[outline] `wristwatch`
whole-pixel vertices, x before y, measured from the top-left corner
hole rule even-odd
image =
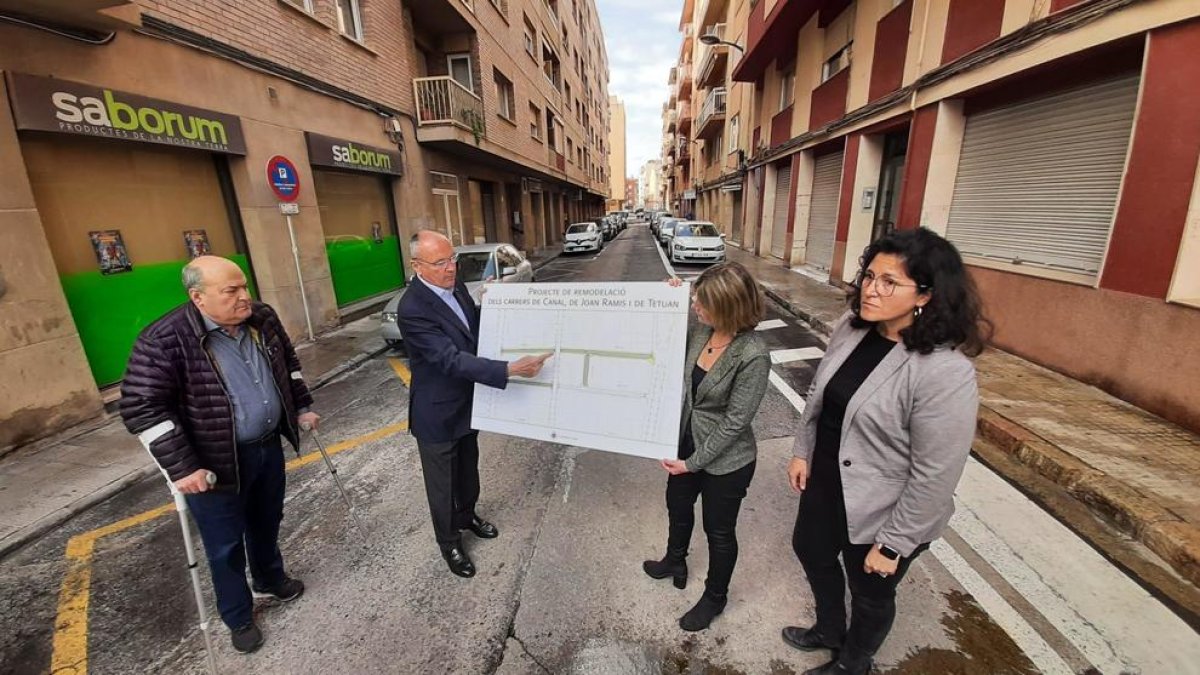
[[[900,553],[896,550],[885,544],[879,544],[878,547],[879,552],[886,558],[890,560],[896,560],[900,557]]]

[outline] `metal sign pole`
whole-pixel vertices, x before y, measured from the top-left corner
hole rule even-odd
[[[300,293],[302,301],[306,322],[307,334],[310,341],[315,341],[315,337],[311,317],[309,305],[304,287],[304,283],[301,263],[291,215],[285,215],[288,230],[291,243],[291,248],[296,268]]]

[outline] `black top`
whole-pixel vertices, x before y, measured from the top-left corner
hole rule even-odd
[[[876,330],[870,330],[826,385],[821,411],[818,420],[817,436],[812,462],[809,485],[819,484],[825,487],[836,488],[835,494],[841,495],[840,471],[838,467],[842,427],[848,404],[862,384],[878,365],[897,344],[880,335]]]
[[[679,459],[684,460],[688,459],[695,451],[694,439],[693,439],[690,420],[681,440],[679,451]],[[699,387],[708,372],[700,367],[698,363],[693,368],[691,376],[692,384],[692,397],[694,402],[697,395]]]

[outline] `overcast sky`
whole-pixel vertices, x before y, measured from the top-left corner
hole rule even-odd
[[[637,176],[646,160],[660,158],[662,137],[662,106],[668,96],[667,81],[670,69],[677,61],[681,37],[678,27],[683,4],[681,0],[596,0],[605,38],[610,71],[609,93],[620,98],[625,103],[627,118],[627,176]]]

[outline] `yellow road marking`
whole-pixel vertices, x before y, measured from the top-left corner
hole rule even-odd
[[[392,357],[389,358],[389,362],[397,375],[402,381],[406,387],[411,386],[411,373],[406,363],[398,358]]]
[[[88,615],[93,558],[97,541],[104,537],[115,534],[175,512],[175,504],[169,503],[144,512],[74,536],[68,541],[65,552],[68,568],[61,585],[53,641],[50,672],[56,675],[85,675],[87,671],[88,647]],[[357,447],[369,442],[385,438],[409,429],[406,420],[369,433],[328,446],[325,451],[331,456]],[[286,465],[288,472],[322,459],[320,452],[311,452],[289,461]],[[407,368],[400,364],[406,373]]]

